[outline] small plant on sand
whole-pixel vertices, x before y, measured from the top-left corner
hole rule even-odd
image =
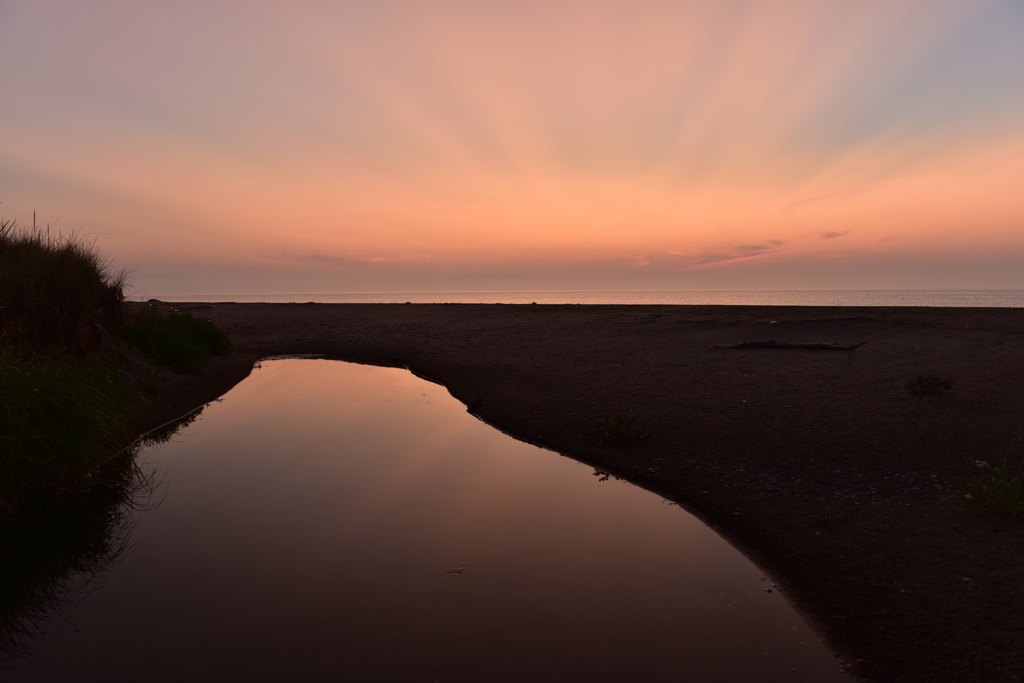
[[[146,363],[139,372],[138,381],[139,387],[144,391],[151,394],[159,394],[163,392],[165,381],[164,374],[160,368]]]
[[[934,376],[926,376],[920,375],[906,383],[906,389],[911,395],[922,397],[927,394],[940,394],[953,388],[953,380],[949,378],[942,378]]]
[[[598,419],[597,432],[598,443],[602,445],[612,445],[621,443],[629,440],[641,438],[644,434],[644,430],[635,424],[634,417],[627,418],[617,415],[611,418],[603,417]]]
[[[690,458],[690,459],[677,463],[675,467],[677,473],[685,473],[690,471],[696,468],[699,464],[699,460],[696,458]]]
[[[818,521],[822,524],[829,524],[833,521],[834,517],[834,513],[830,506],[825,505],[820,512],[818,517]]]
[[[1024,468],[1017,470],[1011,467],[1008,455],[999,467],[994,467],[983,461],[977,461],[976,465],[982,473],[971,475],[968,480],[966,498],[968,502],[979,508],[1015,517],[1024,511]]]
[[[230,351],[231,345],[226,333],[210,321],[187,314],[162,315],[153,307],[147,307],[140,313],[130,316],[120,332],[121,339],[139,350],[149,361],[167,369],[186,372],[198,372],[205,369],[212,355],[221,355]]]

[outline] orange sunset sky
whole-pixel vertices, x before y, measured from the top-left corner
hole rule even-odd
[[[61,230],[91,234],[116,267],[129,267],[138,295],[233,292],[446,290],[453,289],[930,288],[1024,288],[1024,3],[1019,0],[472,1],[176,2],[0,0],[0,216],[31,224],[32,212]]]

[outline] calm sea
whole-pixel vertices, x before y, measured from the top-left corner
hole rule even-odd
[[[982,307],[1024,307],[1024,290],[712,290],[616,291],[612,290],[536,291],[340,292],[243,293],[212,294],[156,295],[159,300],[170,301],[305,303],[444,303],[569,304],[698,305],[871,306]]]

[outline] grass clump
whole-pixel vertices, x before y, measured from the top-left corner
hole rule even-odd
[[[150,446],[168,442],[170,439],[182,429],[190,425],[199,418],[208,404],[204,404],[172,422],[168,423],[149,432],[142,436],[137,443],[146,446]]]
[[[230,351],[231,345],[226,333],[210,321],[187,314],[162,315],[150,307],[129,318],[120,331],[121,338],[139,350],[149,361],[167,369],[185,372],[198,372],[206,368],[211,356],[224,354]]]
[[[920,375],[911,380],[905,385],[908,392],[912,395],[921,397],[927,394],[940,394],[953,388],[953,380],[949,378],[942,378],[934,376],[926,376]]]
[[[155,393],[160,391],[164,380],[161,368],[194,372],[204,369],[210,356],[231,349],[226,334],[210,322],[187,315],[161,316],[153,309],[134,316],[126,315],[124,304],[125,271],[112,271],[91,241],[36,226],[34,219],[31,227],[0,220],[0,517],[16,515],[69,491],[91,488],[98,483],[116,484],[107,467],[127,444],[127,413],[131,386]],[[130,347],[135,346],[155,367],[141,363]]]
[[[118,345],[113,333],[122,320],[124,271],[112,272],[90,242],[75,235],[66,236],[37,226],[34,220],[31,228],[0,220],[0,516],[15,514],[56,497],[63,491],[86,487],[100,478],[99,467],[120,451],[126,440],[125,419],[128,398],[117,363]]]
[[[36,226],[29,228],[19,226],[13,221],[1,221],[0,226],[0,346],[17,345],[83,355],[98,353],[121,321],[125,271],[111,272],[90,242],[74,235],[64,236]]]
[[[1024,511],[1024,468],[1016,472],[1012,466],[1008,455],[999,467],[994,467],[983,461],[975,462],[982,474],[973,474],[968,478],[966,498],[969,503],[981,509],[1015,517]]]
[[[62,492],[95,483],[92,476],[104,462],[119,451],[126,439],[125,418],[127,394],[115,365],[102,360],[55,354],[40,354],[8,349],[0,354],[0,513],[12,514],[48,501]]]
[[[611,418],[603,417],[598,419],[597,432],[598,443],[602,445],[615,445],[629,440],[641,438],[645,433],[643,429],[635,424],[634,417],[627,418],[617,415]]]

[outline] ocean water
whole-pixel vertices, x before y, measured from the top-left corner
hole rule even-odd
[[[329,292],[174,294],[156,295],[159,300],[172,302],[191,301],[217,302],[324,303],[427,303],[539,304],[720,305],[807,306],[916,306],[939,307],[1024,307],[1024,289],[1005,290],[651,290],[479,291],[392,292]]]

